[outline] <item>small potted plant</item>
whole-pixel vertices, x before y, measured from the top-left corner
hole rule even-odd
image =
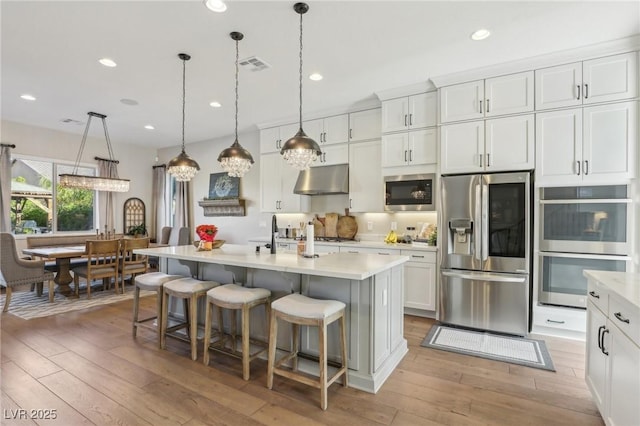
[[[147,235],[147,231],[146,227],[144,223],[142,223],[138,225],[133,225],[129,227],[128,234],[133,236],[137,238],[141,236],[145,236]]]
[[[215,239],[218,229],[215,225],[200,225],[196,228],[196,232],[200,238],[198,249],[201,250],[212,250]]]

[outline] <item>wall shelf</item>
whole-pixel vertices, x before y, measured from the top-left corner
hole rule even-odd
[[[217,200],[205,199],[198,202],[198,203],[204,210],[204,216],[210,217],[221,216],[245,216],[245,199],[235,199]]]

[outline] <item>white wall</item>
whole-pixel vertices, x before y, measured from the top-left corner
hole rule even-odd
[[[74,164],[83,136],[75,134],[17,123],[3,120],[0,129],[0,138],[3,143],[17,145],[11,153],[35,159],[52,160]],[[121,141],[112,141],[115,160],[119,160],[118,169],[119,178],[130,179],[130,191],[126,193],[115,193],[115,216],[117,232],[123,232],[123,217],[122,208],[125,201],[132,196],[142,199],[146,205],[147,223],[149,223],[152,186],[152,167],[155,163],[156,148],[145,148]],[[106,139],[89,137],[86,142],[83,154],[80,163],[87,165],[96,165],[95,157],[108,158]]]

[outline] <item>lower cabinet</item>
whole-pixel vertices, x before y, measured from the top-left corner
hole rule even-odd
[[[410,261],[405,263],[404,270],[405,277],[404,282],[404,307],[419,310],[436,312],[436,279],[437,275],[436,270],[436,252],[430,252],[407,250],[401,250],[401,255],[406,255],[410,257]],[[416,313],[413,311],[406,313]]]
[[[640,393],[640,316],[638,309],[614,294],[609,294],[605,288],[589,278],[589,295],[597,298],[597,302],[590,299],[587,304],[587,343],[585,374],[586,381],[606,425],[640,425],[640,405],[637,400]]]

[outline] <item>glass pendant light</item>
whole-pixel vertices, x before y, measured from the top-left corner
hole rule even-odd
[[[177,181],[190,181],[197,173],[200,169],[198,163],[185,153],[185,139],[184,135],[185,123],[185,81],[186,61],[190,60],[190,55],[182,53],[178,54],[178,56],[183,62],[182,97],[182,150],[179,155],[168,162],[167,169],[168,173],[174,176]]]
[[[108,161],[117,164],[117,162],[114,158],[113,152],[106,124],[106,115],[93,112],[88,112],[89,117],[84,131],[80,147],[74,164],[74,168],[72,174],[59,174],[59,185],[67,188],[92,190],[110,192],[125,192],[129,191],[130,180],[126,179],[121,179],[117,176],[117,172],[114,167],[115,176],[111,177],[105,177],[85,175],[79,175],[78,172],[79,165],[87,138],[92,116],[102,120],[109,157]]]
[[[303,28],[302,23],[302,15],[309,10],[309,6],[305,3],[296,3],[294,6],[294,11],[300,15],[300,51],[299,55],[300,59],[299,76],[299,122],[300,126],[298,132],[291,138],[285,142],[280,152],[289,165],[299,170],[306,170],[322,153],[317,143],[312,139],[306,135],[302,128],[302,64],[303,66],[302,54],[303,50],[302,33]]]
[[[232,145],[221,152],[217,159],[220,163],[223,170],[227,172],[230,177],[243,177],[246,172],[250,169],[254,161],[249,151],[243,148],[238,141],[238,94],[239,60],[239,41],[243,39],[243,34],[239,32],[231,32],[230,36],[236,43],[235,81],[235,140]]]

